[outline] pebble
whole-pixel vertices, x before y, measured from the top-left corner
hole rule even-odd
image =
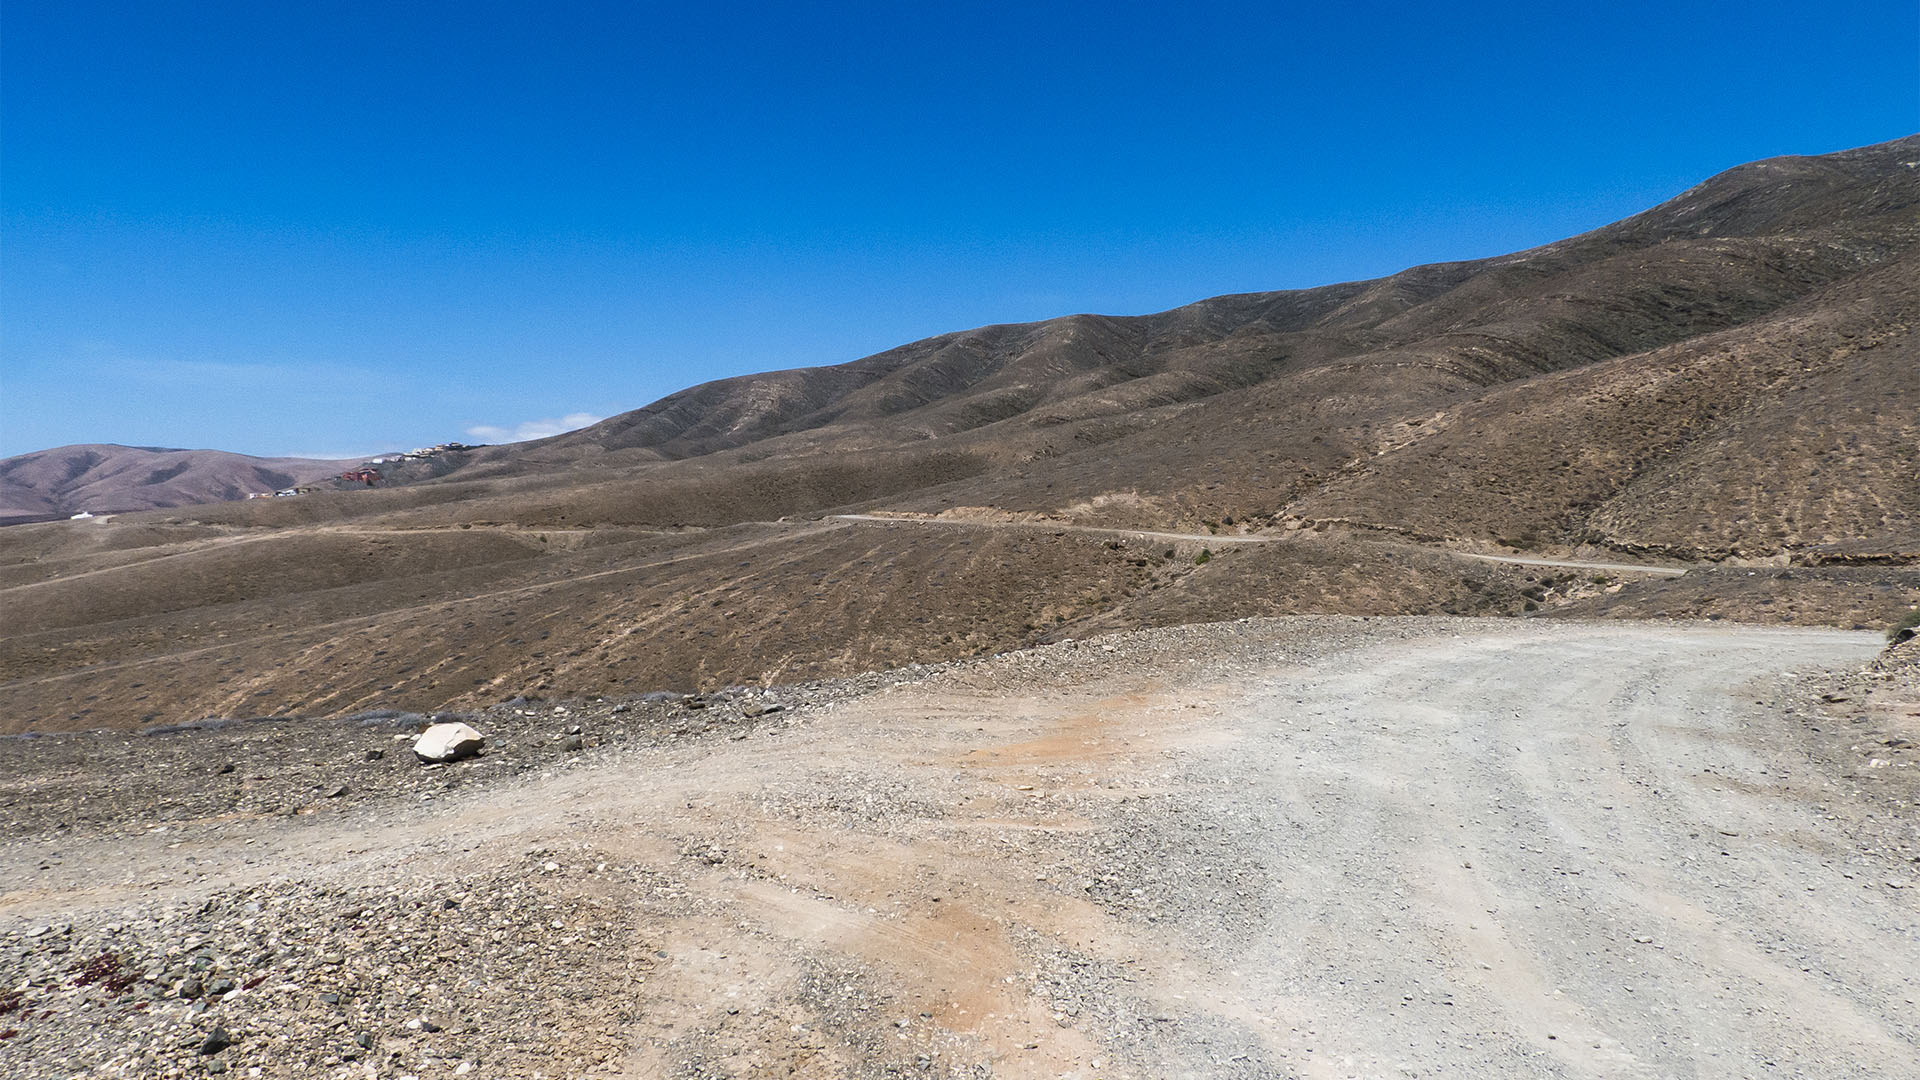
[[[216,1025],[199,1046],[199,1053],[203,1055],[212,1055],[217,1054],[233,1045],[234,1040],[226,1029]]]

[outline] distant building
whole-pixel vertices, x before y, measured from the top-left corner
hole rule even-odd
[[[82,511],[71,516],[68,520],[83,520],[95,517],[93,513],[86,511]]]

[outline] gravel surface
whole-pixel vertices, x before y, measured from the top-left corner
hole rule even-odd
[[[1327,618],[1262,620],[1131,633],[975,661],[686,701],[517,702],[462,717],[489,737],[481,757],[435,768],[414,761],[406,738],[429,718],[397,716],[205,725],[185,732],[0,740],[0,1076],[633,1077],[1920,1076],[1920,835],[1914,827],[1920,694],[1911,664],[1864,669],[1880,642],[1864,633],[1706,625]]]

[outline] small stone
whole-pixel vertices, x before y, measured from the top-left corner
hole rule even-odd
[[[202,982],[196,977],[189,977],[180,984],[177,991],[179,997],[183,999],[194,999],[200,997],[203,992]]]
[[[365,761],[376,761],[384,759],[384,749],[377,749],[370,749],[365,752]]]
[[[324,797],[331,799],[343,797],[348,793],[348,787],[343,784],[339,784],[330,788],[324,793]]]
[[[222,775],[230,774],[236,771],[236,765],[231,762],[226,762],[220,766],[217,772]]]
[[[364,1049],[371,1049],[374,1044],[374,1038],[372,1034],[367,1032],[361,1032],[355,1036],[355,1042]]]
[[[562,750],[566,752],[577,752],[584,748],[583,738],[575,733],[566,737],[560,744]]]
[[[207,986],[207,993],[211,996],[219,997],[231,993],[235,988],[235,983],[229,978],[222,977],[212,980]]]
[[[201,1044],[198,1052],[203,1055],[211,1055],[219,1053],[233,1044],[233,1039],[224,1027],[216,1026]]]

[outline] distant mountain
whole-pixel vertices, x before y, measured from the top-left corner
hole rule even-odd
[[[120,446],[112,444],[84,444],[61,447],[0,460],[0,524],[63,518],[80,512],[105,513],[163,508],[244,498],[248,493],[269,492],[332,477],[358,462],[289,458],[261,458],[219,451]]]

